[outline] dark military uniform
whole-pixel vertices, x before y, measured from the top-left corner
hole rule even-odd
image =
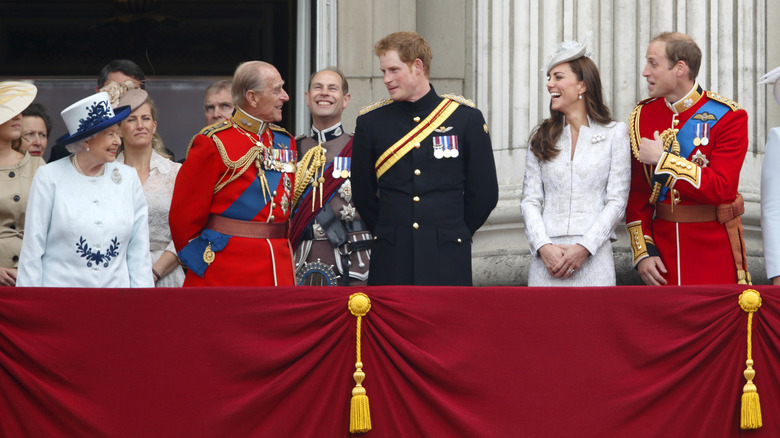
[[[324,170],[324,178],[337,178],[341,182],[329,197],[324,199],[324,205],[320,208],[319,195],[314,196],[317,217],[313,217],[312,202],[301,202],[296,208],[293,219],[292,230],[303,229],[299,236],[291,236],[291,241],[296,244],[294,257],[297,285],[366,285],[369,269],[371,235],[358,214],[353,204],[351,182],[348,176],[349,168],[349,160],[344,160],[334,163],[335,158],[351,158],[351,153],[341,153],[352,140],[352,135],[344,133],[341,123],[328,129],[320,131],[312,126],[311,137],[297,137],[298,157],[303,157],[313,148],[320,145],[326,150],[326,166]],[[296,226],[300,220],[306,221],[305,228]]]
[[[378,179],[375,164],[378,158],[409,132],[417,129],[443,100],[431,86],[430,92],[416,102],[397,102],[387,101],[367,107],[357,119],[353,150],[352,182],[356,206],[364,222],[375,233],[369,284],[471,285],[471,238],[488,217],[498,200],[498,186],[492,148],[487,127],[481,112],[465,99],[452,97],[461,103],[437,129],[418,143]]]

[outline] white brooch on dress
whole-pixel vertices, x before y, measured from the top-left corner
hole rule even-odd
[[[118,168],[114,168],[114,169],[112,173],[112,177],[111,177],[113,182],[118,185],[122,183],[122,177]]]
[[[605,140],[606,138],[605,136],[599,133],[592,135],[591,142],[594,144]]]
[[[709,162],[708,158],[707,160],[705,153],[704,155],[699,149],[694,156],[693,156],[691,161],[698,165],[698,166],[703,168],[707,166]]]

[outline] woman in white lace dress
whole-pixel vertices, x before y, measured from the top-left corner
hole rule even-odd
[[[135,168],[141,181],[148,206],[149,220],[150,250],[153,264],[152,269],[156,287],[182,287],[185,275],[180,265],[172,240],[168,219],[173,189],[181,164],[173,162],[167,154],[160,137],[156,135],[157,123],[157,111],[155,105],[144,90],[134,89],[126,92],[119,98],[119,106],[130,105],[133,110],[120,126],[123,146],[121,151],[117,157],[117,161]]]
[[[528,286],[607,286],[617,284],[611,242],[616,240],[615,227],[624,215],[630,180],[630,152],[628,131],[625,123],[613,121],[609,110],[603,102],[601,82],[597,68],[586,52],[585,43],[570,41],[559,44],[547,66],[548,81],[546,85],[551,97],[550,118],[546,119],[532,132],[528,148],[521,206],[527,236],[532,255],[529,272]]]

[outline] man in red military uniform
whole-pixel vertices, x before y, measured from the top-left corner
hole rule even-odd
[[[250,61],[239,65],[233,79],[232,92],[236,107],[231,118],[206,127],[192,139],[186,160],[179,172],[174,190],[169,219],[173,239],[181,260],[188,268],[184,286],[238,285],[261,286],[294,284],[292,253],[287,234],[295,170],[295,143],[289,133],[271,123],[282,119],[282,106],[289,98],[283,87],[284,82],[276,68],[266,62]]]
[[[744,211],[743,199],[737,192],[740,172],[747,149],[747,114],[738,104],[715,93],[703,90],[696,79],[701,60],[701,50],[688,35],[669,32],[656,36],[648,46],[643,76],[647,79],[650,98],[639,103],[631,114],[629,126],[633,154],[631,187],[626,212],[626,221],[636,267],[644,282],[649,285],[722,284],[749,282],[740,214]]]

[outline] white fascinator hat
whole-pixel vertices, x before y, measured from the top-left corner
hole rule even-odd
[[[575,40],[567,40],[554,45],[552,54],[548,58],[542,71],[546,74],[549,74],[550,70],[557,65],[562,63],[583,57],[591,57],[594,53],[587,51],[587,43],[592,33],[588,32],[582,42],[579,42]]]
[[[780,82],[778,79],[780,79],[780,66],[762,76],[759,80],[758,85],[765,84],[774,83],[773,91],[774,97],[777,103],[780,104],[780,88],[778,85]]]

